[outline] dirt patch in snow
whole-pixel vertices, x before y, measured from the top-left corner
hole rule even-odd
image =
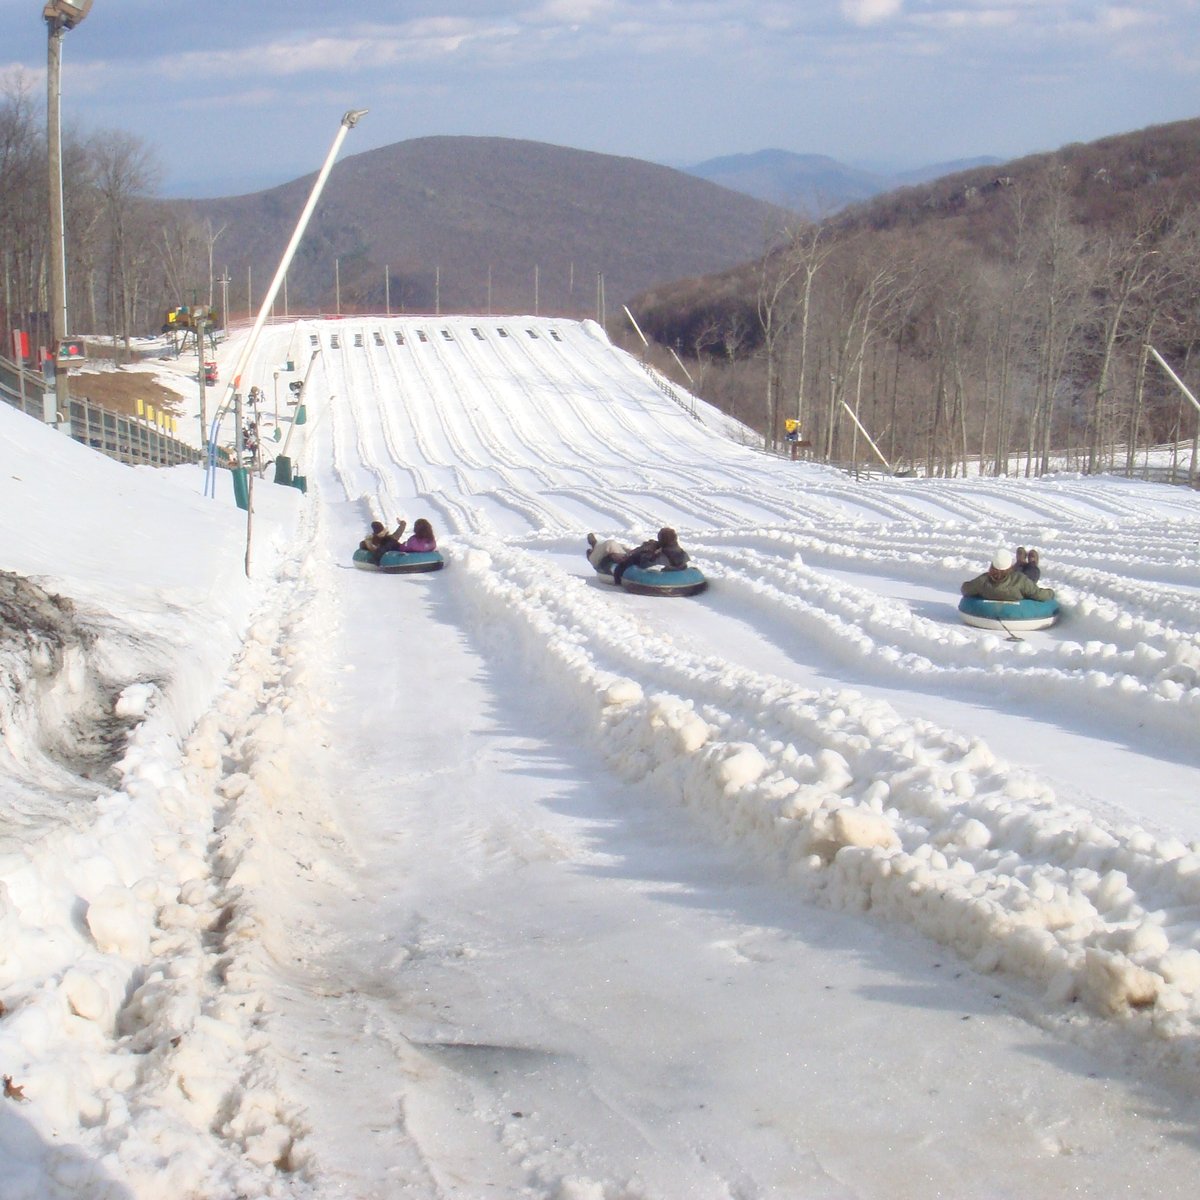
[[[139,400],[167,413],[179,415],[183,407],[183,401],[178,393],[167,388],[146,371],[116,367],[107,370],[83,371],[70,376],[70,387],[72,395],[85,398],[112,411],[136,415]]]
[[[130,681],[110,679],[97,665],[95,650],[97,637],[70,600],[47,592],[34,582],[18,574],[0,571],[0,708],[0,732],[14,747],[24,746],[36,750],[81,779],[110,783],[112,769],[124,754],[128,732],[137,721],[118,715],[115,702]]]

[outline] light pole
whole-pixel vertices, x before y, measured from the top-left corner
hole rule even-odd
[[[90,9],[92,0],[50,0],[42,10],[48,33],[47,81],[47,126],[50,227],[51,287],[50,303],[52,356],[55,360],[55,396],[50,406],[43,405],[43,419],[50,422],[59,411],[69,414],[69,389],[67,371],[63,370],[60,378],[57,368],[58,346],[68,336],[67,295],[61,141],[61,50],[63,34],[83,21]]]
[[[268,312],[318,201],[332,168],[338,151],[345,137],[367,110],[350,110],[343,116],[338,134],[335,138],[311,192],[249,334],[242,345],[231,376],[227,384],[225,397],[210,427],[205,492],[215,496],[216,439],[222,422],[239,396],[243,373],[254,351]],[[249,575],[249,519],[248,515],[246,570]],[[249,512],[249,496],[245,504]]]

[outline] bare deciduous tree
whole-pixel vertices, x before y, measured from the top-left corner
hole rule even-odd
[[[145,216],[145,200],[158,183],[159,169],[147,146],[136,136],[120,131],[112,131],[95,138],[92,143],[95,184],[102,206],[110,329],[115,342],[120,337],[127,356],[132,352],[130,343],[134,321],[134,306],[138,291],[136,275],[137,267],[145,262],[144,241],[133,236],[139,215]]]

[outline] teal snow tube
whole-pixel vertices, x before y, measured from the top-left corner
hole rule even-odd
[[[964,623],[980,628],[1022,632],[1043,629],[1055,624],[1060,614],[1060,605],[1056,599],[1042,600],[1024,599],[1017,601],[1004,601],[988,600],[977,597],[964,597],[959,601],[958,610]]]
[[[644,568],[629,565],[622,573],[620,582],[622,587],[632,593],[645,595],[690,596],[702,592],[707,586],[707,578],[697,569],[691,566],[680,569],[658,568]]]
[[[440,551],[416,552],[405,552],[387,551],[377,563],[369,552],[360,548],[353,553],[354,564],[358,568],[392,574],[405,574],[435,571],[444,568],[445,562]]]

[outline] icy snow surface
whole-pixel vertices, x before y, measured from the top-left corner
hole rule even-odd
[[[269,326],[244,377],[266,393],[308,373],[305,424],[282,398],[261,415],[264,447],[287,452],[308,493],[256,479],[249,524],[225,476],[208,499],[199,470],[125,469],[0,406],[0,1004],[0,1198],[545,1197],[549,1200],[663,1200],[1194,1195],[1200,1159],[1200,500],[1190,491],[1115,479],[861,481],[757,453],[729,419],[657,381],[591,324],[541,318],[407,317]],[[1003,544],[1037,546],[1066,619],[1017,643],[956,621],[957,586]],[[593,573],[584,557],[587,531],[633,543],[672,523],[711,587],[695,599],[632,596]],[[430,517],[449,565],[436,575],[386,576],[351,569],[350,554],[371,519]]]

